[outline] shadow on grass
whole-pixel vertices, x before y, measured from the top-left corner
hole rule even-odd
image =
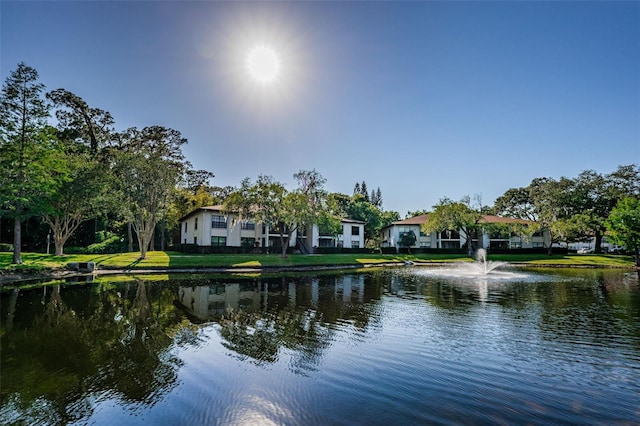
[[[100,265],[114,258],[119,256],[119,254],[112,254],[112,255],[104,257],[102,256],[104,255],[99,255],[95,257],[88,259],[88,261],[92,261],[96,263],[96,265]]]
[[[144,259],[137,258],[139,259],[137,259],[125,267],[129,269],[134,268]]]

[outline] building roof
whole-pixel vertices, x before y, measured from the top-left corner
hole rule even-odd
[[[343,223],[364,224],[367,222],[363,221],[349,218],[342,218],[341,221]]]
[[[390,225],[388,226],[399,225],[401,226],[406,225],[421,225],[425,223],[428,219],[428,215],[424,214],[422,215],[416,216],[399,221],[394,222]]]
[[[527,224],[532,223],[527,220],[514,218],[504,217],[492,215],[484,215],[480,221],[480,223],[512,223]],[[399,221],[394,222],[386,227],[385,228],[393,226],[421,225],[427,222],[428,218],[427,213],[422,215],[416,216]]]
[[[215,205],[211,206],[206,206],[200,207],[190,212],[179,219],[178,221],[181,222],[189,218],[194,215],[198,214],[199,212],[206,211],[222,212],[223,210],[223,206],[221,205]]]
[[[225,210],[223,205],[213,205],[211,206],[205,206],[195,209],[179,219],[179,223],[201,212],[206,211],[217,212],[221,213]],[[358,220],[349,218],[341,218],[341,223],[361,224],[365,224],[365,221]]]

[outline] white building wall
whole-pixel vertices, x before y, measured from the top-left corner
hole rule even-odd
[[[227,223],[227,240],[226,245],[228,246],[239,247],[241,244],[241,221],[235,219],[233,216],[228,215],[224,217],[226,217]]]
[[[206,228],[206,215],[202,212],[189,218],[185,221],[181,223],[181,237],[180,244],[189,244],[208,245]],[[186,232],[185,229],[185,222],[186,224]],[[197,223],[197,230],[196,227],[196,221]]]
[[[311,236],[311,242],[312,248],[315,247],[319,247],[319,229],[317,225],[313,223],[311,230],[312,235]]]
[[[280,235],[270,233],[269,227],[265,227],[265,236],[262,232],[263,225],[257,222],[253,230],[242,229],[242,222],[234,219],[233,215],[225,215],[220,212],[207,210],[198,212],[180,223],[180,244],[196,244],[200,246],[211,246],[211,236],[226,237],[226,246],[241,247],[242,238],[250,238],[260,243],[261,248],[263,244],[263,239],[268,243],[270,237],[276,240]],[[343,234],[338,235],[336,240],[343,243],[343,247],[352,248],[352,241],[356,241],[359,248],[364,248],[365,237],[364,232],[364,224],[347,222],[343,222]],[[311,229],[312,247],[319,247],[319,233],[318,226],[314,224]],[[226,218],[226,228],[213,228],[212,221],[214,216],[221,216]],[[298,232],[293,231],[289,240],[289,247],[296,247]],[[357,235],[352,233],[352,225],[360,230]],[[199,225],[195,230],[196,219]]]

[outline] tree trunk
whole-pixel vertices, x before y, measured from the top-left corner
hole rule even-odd
[[[21,223],[20,219],[17,215],[14,219],[14,228],[13,257],[12,264],[22,264],[21,251]]]
[[[468,257],[473,258],[474,258],[474,249],[473,245],[472,238],[473,233],[468,229],[463,229],[464,235],[465,233],[466,243],[466,249]]]
[[[145,259],[147,251],[148,243],[145,238],[143,232],[137,232],[138,237],[138,241],[140,249],[140,255],[139,259]]]
[[[164,215],[161,224],[161,236],[160,249],[161,251],[165,251],[165,237],[166,219]]]
[[[282,258],[286,258],[287,257],[286,255],[289,243],[290,236],[289,236],[285,238],[282,232],[281,232],[280,236],[281,244],[282,244],[281,251],[281,256]]]
[[[128,252],[133,252],[133,237],[132,228],[132,224],[130,221],[127,223],[128,241]]]
[[[155,249],[155,226],[153,231],[154,232],[152,232],[148,242],[148,251],[154,251]]]
[[[64,245],[66,241],[66,239],[64,239],[60,236],[54,234],[55,254],[57,256],[62,256],[63,254]]]
[[[15,315],[17,300],[19,292],[19,288],[15,288],[12,292],[10,297],[9,306],[7,312],[6,332],[11,332],[13,327],[13,322]]]
[[[601,253],[602,249],[602,242],[603,236],[600,230],[596,230],[595,235],[595,242],[594,253],[597,254]]]

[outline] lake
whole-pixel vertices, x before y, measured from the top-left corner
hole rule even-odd
[[[277,424],[281,425],[424,424],[640,424],[640,283],[637,271],[578,269],[515,270],[493,278],[451,276],[445,268],[401,267],[344,273],[326,272],[306,275],[258,276],[151,275],[143,277],[102,277],[94,282],[72,282],[18,290],[4,290],[1,294],[0,424],[188,425]]]

